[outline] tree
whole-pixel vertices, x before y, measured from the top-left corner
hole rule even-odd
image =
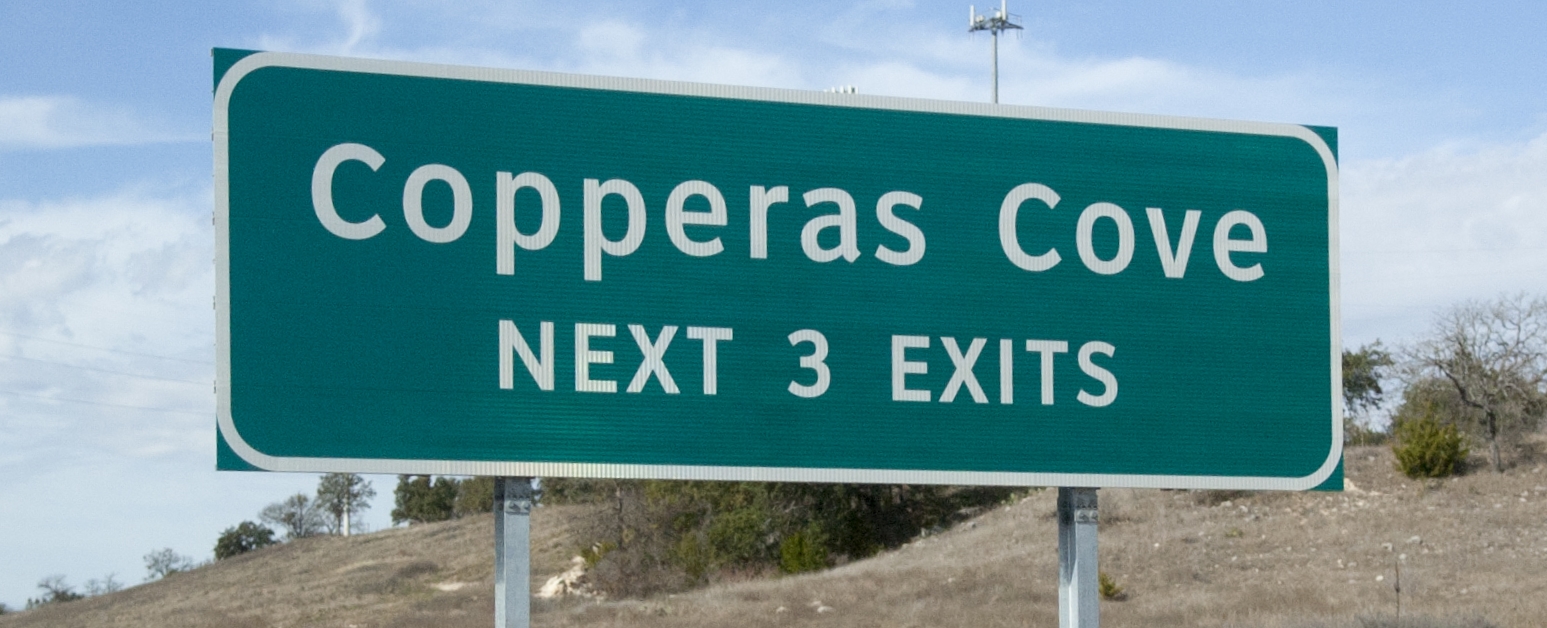
[[[214,551],[214,558],[218,561],[271,545],[276,543],[274,530],[247,520],[239,524],[223,531],[217,541]]]
[[[1371,444],[1380,442],[1384,435],[1370,425],[1371,421],[1369,413],[1380,406],[1384,393],[1382,382],[1394,364],[1393,358],[1378,340],[1355,351],[1344,350],[1342,354],[1342,372],[1345,415],[1345,443],[1350,444]]]
[[[84,585],[86,596],[92,596],[102,595],[116,592],[123,589],[123,584],[115,580],[116,573],[111,573],[101,579],[90,579]]]
[[[329,516],[327,523],[329,534],[350,535],[352,515],[359,514],[370,507],[369,501],[376,494],[370,483],[358,474],[348,473],[328,473],[321,477],[317,491],[316,503],[318,508]]]
[[[1343,395],[1346,409],[1349,414],[1362,415],[1378,407],[1382,400],[1384,391],[1380,382],[1394,364],[1393,357],[1384,348],[1380,341],[1362,346],[1356,351],[1343,350],[1342,358]]]
[[[456,478],[407,475],[400,475],[398,484],[394,492],[395,504],[391,517],[394,524],[405,523],[422,523],[447,520],[455,517],[455,505],[461,483]]]
[[[495,477],[472,477],[459,482],[458,493],[455,501],[453,516],[459,518],[472,515],[492,513],[493,507]]]
[[[263,509],[259,516],[260,520],[282,530],[288,540],[318,535],[325,529],[325,519],[323,513],[309,497],[304,494],[298,493],[282,501],[271,504]]]
[[[1496,472],[1503,472],[1499,441],[1535,426],[1547,407],[1547,299],[1518,295],[1485,302],[1471,301],[1450,308],[1437,315],[1428,337],[1410,348],[1406,355],[1417,378],[1438,377],[1449,382],[1464,405],[1477,410],[1477,421],[1469,426],[1488,443],[1492,465]]]
[[[66,584],[64,575],[51,575],[40,580],[36,586],[44,592],[39,598],[29,598],[26,603],[26,608],[31,609],[46,605],[73,601],[82,599],[86,596],[75,591],[73,586]]]
[[[146,581],[164,578],[173,574],[190,570],[195,566],[193,560],[189,557],[178,554],[171,548],[165,548],[149,553],[143,557],[147,571]]]

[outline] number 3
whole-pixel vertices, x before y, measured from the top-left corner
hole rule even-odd
[[[788,338],[793,347],[805,341],[811,343],[815,349],[811,354],[800,358],[800,367],[815,371],[817,375],[816,382],[809,386],[800,384],[794,381],[790,382],[788,389],[794,395],[805,398],[819,397],[827,391],[831,380],[829,368],[824,361],[828,354],[828,346],[825,336],[816,330],[804,329],[790,334]]]

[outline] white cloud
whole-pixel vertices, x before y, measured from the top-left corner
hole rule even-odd
[[[1436,309],[1466,299],[1484,299],[1513,291],[1547,293],[1547,133],[1525,143],[1476,146],[1449,145],[1402,158],[1347,164],[1343,170],[1342,229],[1344,321],[1353,340],[1366,341],[1378,336],[1393,339],[1422,332]]]
[[[624,23],[613,21],[609,21],[584,27],[579,34],[578,43],[580,49],[591,55],[624,59],[638,56],[645,37],[640,29]]]
[[[207,449],[213,408],[211,395],[213,319],[210,305],[213,292],[212,241],[208,190],[162,191],[127,189],[104,197],[43,202],[0,200],[0,410],[0,448],[56,464],[69,462],[54,451],[68,443],[74,459],[103,451],[136,458]]]
[[[365,40],[379,32],[381,25],[380,19],[367,8],[365,0],[344,0],[338,4],[337,10],[340,18],[347,27],[348,33],[341,46],[346,53]]]
[[[298,3],[303,10],[323,9],[332,12],[343,32],[329,31],[329,36],[325,41],[305,43],[292,33],[282,34],[265,33],[256,38],[259,50],[307,52],[338,55],[370,54],[363,50],[382,30],[382,21],[378,14],[370,9],[366,0],[336,0],[329,2],[306,2]],[[315,25],[309,20],[301,20],[297,25],[310,27]]]
[[[797,23],[732,31],[686,18],[630,15],[628,11],[533,3],[459,5],[455,12],[386,1],[370,7],[357,0],[309,5],[311,9],[325,7],[336,18],[323,30],[308,22],[291,31],[258,37],[258,48],[593,74],[814,90],[854,84],[861,93],[955,100],[987,100],[989,93],[989,40],[940,25],[898,22],[898,14],[874,3],[840,11],[819,28],[790,31]],[[1002,103],[1208,117],[1337,124],[1352,120],[1390,119],[1385,102],[1357,84],[1306,72],[1243,76],[1152,58],[1070,58],[1050,43],[1030,36],[1000,39]],[[421,21],[453,35],[429,38],[405,36]]]
[[[144,120],[125,110],[85,103],[74,97],[62,96],[0,96],[0,150],[50,149],[106,145],[123,145],[199,139],[191,134],[173,132]]]

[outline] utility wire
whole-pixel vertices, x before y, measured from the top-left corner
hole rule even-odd
[[[99,368],[83,366],[48,360],[12,355],[0,355],[1,358],[48,364],[70,368],[131,377],[145,379],[197,385],[203,385],[212,383],[197,381],[153,376]]]
[[[213,365],[212,362],[171,357],[89,345],[66,341],[33,336],[0,330],[0,335],[4,335],[38,341],[77,347],[111,352],[142,357],[184,362],[209,366]]]
[[[212,412],[198,412],[161,408],[153,408],[147,407],[69,399],[45,396],[0,389],[0,393],[49,401],[63,402],[99,406],[168,413],[172,413],[206,417],[210,416]]]
[[[1446,253],[1498,253],[1544,251],[1547,247],[1517,247],[1501,248],[1482,247],[1476,248],[1424,249],[1370,249],[1366,250],[1354,249],[1343,250],[1343,254],[1423,254]]]

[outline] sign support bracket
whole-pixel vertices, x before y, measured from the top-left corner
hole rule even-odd
[[[495,479],[495,628],[530,628],[530,514],[534,501],[533,477],[500,477]]]
[[[1059,576],[1059,628],[1099,628],[1099,604],[1097,550],[1098,501],[1096,488],[1059,487],[1057,497]]]

